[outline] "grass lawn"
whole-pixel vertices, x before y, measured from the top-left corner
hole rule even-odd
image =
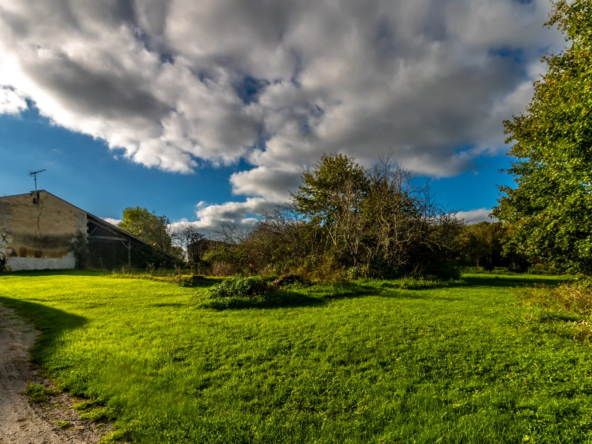
[[[151,443],[453,443],[516,442],[561,443],[592,441],[592,365],[589,344],[540,328],[540,321],[508,289],[513,286],[542,281],[553,283],[557,277],[465,275],[465,284],[443,288],[401,289],[394,282],[378,281],[357,282],[351,289],[316,286],[293,292],[289,306],[217,309],[198,305],[205,289],[185,288],[153,281],[118,279],[74,272],[5,275],[0,278],[0,302],[31,319],[43,333],[33,356],[66,390],[96,400],[115,416],[117,425],[133,441]]]

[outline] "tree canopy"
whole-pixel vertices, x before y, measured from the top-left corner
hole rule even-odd
[[[137,206],[135,207],[128,207],[124,209],[122,221],[117,226],[123,229],[149,244],[154,246],[168,253],[173,253],[171,232],[169,227],[170,223],[169,219],[165,216],[157,216],[154,212],[150,212],[145,208]],[[174,253],[178,254],[178,250]]]
[[[569,46],[558,54],[545,56],[542,61],[547,63],[548,69],[541,79],[534,82],[534,96],[524,113],[504,122],[508,143],[514,143],[509,153],[514,159],[509,171],[516,183],[515,187],[501,186],[500,190],[505,193],[494,212],[496,217],[509,225],[511,234],[508,247],[526,255],[534,262],[543,262],[558,270],[590,274],[592,270],[592,121],[590,117],[592,109],[592,0],[587,0],[557,1],[547,26],[557,26],[564,34]]]

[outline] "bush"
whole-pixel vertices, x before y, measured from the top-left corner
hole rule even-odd
[[[210,298],[225,298],[234,297],[245,298],[263,295],[268,292],[269,286],[266,282],[258,278],[247,277],[249,278],[236,277],[225,280],[221,283],[210,290]]]
[[[543,308],[549,309],[562,310],[581,315],[592,315],[592,281],[588,279],[583,279],[578,281],[567,283],[554,288],[542,286],[535,287],[526,291],[526,296],[529,301]]]

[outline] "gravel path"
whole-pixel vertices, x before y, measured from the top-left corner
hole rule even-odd
[[[15,315],[14,311],[5,307],[0,304],[0,444],[86,444],[97,443],[102,435],[107,434],[112,430],[108,424],[95,425],[79,419],[78,415],[72,408],[73,400],[66,394],[59,394],[51,396],[47,403],[32,404],[24,393],[29,382],[51,387],[50,381],[38,376],[29,361],[29,351],[40,333]],[[67,429],[58,428],[57,421],[68,421]]]

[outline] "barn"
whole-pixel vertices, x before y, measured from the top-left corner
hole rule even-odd
[[[127,232],[86,211],[79,208],[45,190],[24,194],[0,197],[0,258],[5,258],[10,271],[60,269],[74,269],[77,265],[77,257],[74,246],[76,238],[87,246],[86,266],[104,269],[117,269],[123,266],[144,268],[149,263],[159,266],[171,266],[176,260],[173,256],[147,243]]]

